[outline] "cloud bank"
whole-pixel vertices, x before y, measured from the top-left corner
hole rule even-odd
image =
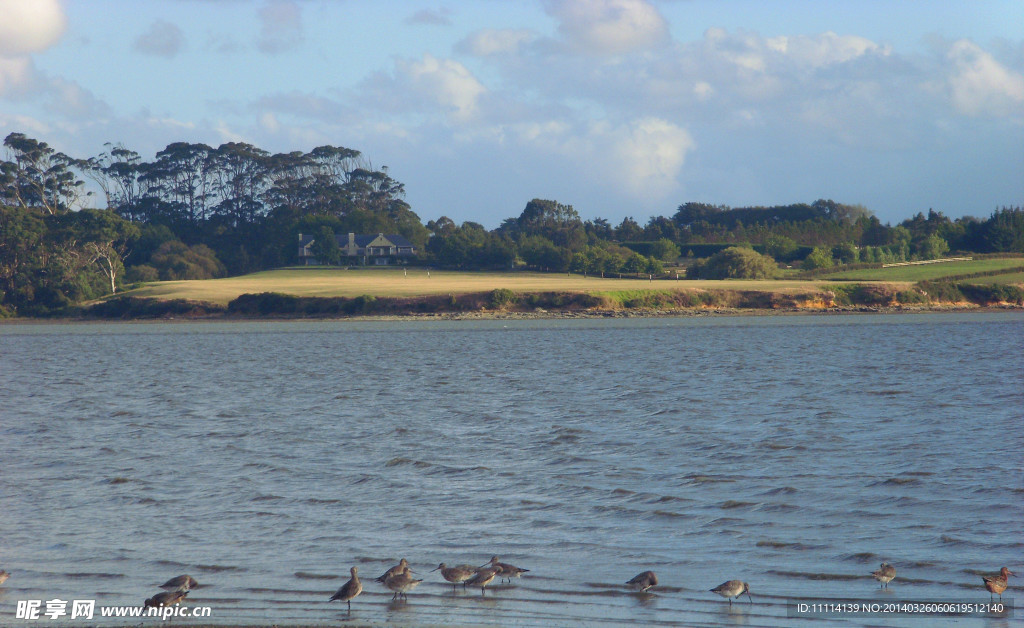
[[[260,5],[221,3],[207,5],[248,17],[229,29],[154,14],[145,33],[127,41],[139,54],[173,59],[202,84],[201,91],[179,95],[202,113],[185,114],[161,92],[142,111],[116,110],[68,73],[50,75],[38,69],[34,58],[61,43],[69,25],[60,4],[52,0],[1,0],[0,45],[0,130],[34,132],[88,156],[106,141],[122,141],[139,151],[156,151],[169,141],[248,141],[270,150],[306,150],[324,142],[358,148],[406,183],[410,201],[425,217],[470,215],[488,186],[520,203],[540,194],[613,219],[617,214],[670,214],[679,203],[692,200],[731,204],[807,201],[822,197],[864,203],[882,214],[924,209],[967,197],[961,190],[984,190],[985,208],[1022,201],[1021,147],[1024,143],[1024,47],[1023,43],[930,38],[918,49],[896,49],[887,42],[840,30],[781,35],[713,24],[692,39],[675,39],[664,11],[681,7],[635,0],[541,0],[534,21],[477,22],[474,30],[454,31],[467,21],[463,7],[398,12],[388,33],[451,35],[449,48],[377,50],[355,80],[337,81],[330,69],[357,58],[347,40],[324,39],[323,16],[348,17],[348,4],[271,0]],[[318,63],[314,51],[325,57],[315,88],[297,88],[288,77]],[[245,84],[232,75],[243,66],[266,68],[267,83]],[[209,57],[186,48],[185,41],[207,42],[205,52],[221,52],[211,71]]]

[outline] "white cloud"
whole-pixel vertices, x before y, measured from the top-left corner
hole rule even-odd
[[[431,25],[436,25],[447,26],[452,24],[451,17],[452,10],[445,8],[435,9],[421,9],[404,21],[408,24]]]
[[[472,55],[485,57],[494,55],[509,54],[517,53],[522,45],[534,39],[536,35],[531,31],[524,29],[485,29],[472,34],[458,44],[457,48]]]
[[[258,123],[263,130],[273,133],[275,133],[280,130],[281,126],[276,116],[273,113],[265,112],[259,116]]]
[[[6,137],[8,133],[13,131],[26,132],[31,135],[33,134],[39,137],[46,137],[53,132],[53,128],[47,123],[32,117],[20,115],[6,116],[0,113],[0,136]]]
[[[226,122],[220,119],[215,125],[214,130],[220,138],[221,142],[251,143],[251,140],[244,134],[235,130]]]
[[[18,88],[27,84],[33,75],[33,68],[29,57],[6,57],[0,56],[0,96],[10,95]]]
[[[153,127],[157,127],[182,130],[191,130],[196,128],[196,123],[189,121],[182,121],[172,118],[162,118],[150,117],[146,119],[146,123]]]
[[[65,118],[90,123],[109,116],[111,112],[109,105],[97,97],[89,90],[84,88],[76,82],[59,77],[44,78],[42,93],[48,97],[48,101],[44,106],[49,110],[59,114]]]
[[[1021,116],[1024,112],[1024,76],[1007,69],[977,45],[967,40],[955,41],[946,55],[951,65],[948,80],[948,87],[952,103],[958,111],[970,116],[989,115],[1001,116],[1012,115]]]
[[[695,149],[696,144],[688,131],[670,122],[654,117],[649,117],[635,121],[614,134],[615,155],[618,159],[617,170],[623,174],[622,183],[629,192],[638,197],[659,198],[678,188],[677,178],[683,167],[687,153]]]
[[[345,117],[349,112],[337,101],[324,97],[293,91],[288,93],[268,94],[252,104],[254,108],[261,112],[271,112],[299,118],[306,118],[320,122],[335,122]]]
[[[604,121],[575,125],[563,120],[553,120],[524,123],[512,128],[520,143],[537,154],[538,159],[548,158],[553,154],[562,156],[577,175],[583,175],[590,185],[646,201],[656,201],[679,189],[678,181],[687,155],[697,147],[688,130],[671,122],[655,117],[645,117],[622,124],[614,124]]]
[[[66,28],[66,19],[60,6],[55,0],[0,0],[0,97],[9,97],[34,89],[36,72],[29,55],[45,50],[59,40]]]
[[[618,54],[655,47],[667,42],[669,37],[667,22],[654,6],[644,0],[548,0],[548,12],[560,20],[559,31],[570,44],[586,50],[602,53]]]
[[[801,66],[816,68],[846,62],[871,53],[889,55],[891,50],[863,37],[847,35],[842,36],[830,31],[816,36],[782,36],[763,40],[763,46],[768,50],[784,56],[789,62]]]
[[[180,28],[174,24],[161,19],[158,19],[152,23],[148,30],[135,39],[132,45],[132,49],[138,52],[156,56],[173,57],[181,50],[184,44],[184,36]]]
[[[303,29],[301,19],[301,10],[298,4],[291,0],[270,0],[259,12],[261,23],[261,31],[257,41],[257,47],[261,52],[273,54],[283,52],[294,48],[300,44],[303,39]]]
[[[439,59],[426,53],[421,61],[401,63],[399,68],[416,92],[430,99],[453,113],[456,119],[465,120],[476,115],[478,100],[487,90],[473,75],[467,68],[460,63],[449,59]]]
[[[57,114],[71,121],[92,122],[99,118],[104,118],[110,115],[110,106],[78,83],[59,76],[51,76],[36,69],[31,58],[27,56],[5,57],[0,56],[0,98],[25,103],[35,102],[50,114]]]
[[[0,56],[9,56],[27,54],[44,50],[56,42],[64,33],[66,26],[66,19],[59,3],[55,0],[0,0]]]

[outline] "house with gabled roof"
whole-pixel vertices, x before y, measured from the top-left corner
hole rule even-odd
[[[346,235],[342,234],[334,234],[342,256],[348,258],[351,262],[367,265],[388,265],[407,262],[416,255],[416,247],[406,238],[399,234],[356,234],[351,232]],[[298,257],[302,265],[316,265],[320,263],[312,252],[311,246],[316,241],[313,235],[300,233],[298,237],[299,242]]]

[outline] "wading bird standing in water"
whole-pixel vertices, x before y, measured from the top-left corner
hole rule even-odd
[[[351,610],[351,601],[363,591],[362,586],[357,575],[357,567],[353,566],[350,570],[351,575],[351,579],[342,586],[329,600],[329,602],[336,600],[345,601],[348,605],[349,613]]]
[[[637,575],[626,583],[630,588],[638,591],[645,592],[652,587],[657,585],[658,583],[657,577],[653,571],[646,571]]]
[[[883,562],[878,570],[874,571],[871,575],[878,581],[880,582],[880,588],[887,588],[890,581],[894,579],[896,572],[895,568],[890,564]]]
[[[377,582],[384,584],[389,576],[401,574],[404,570],[408,569],[408,563],[406,559],[402,558],[398,565],[393,566],[375,580]]]
[[[990,599],[992,599],[992,594],[998,594],[1001,602],[1001,594],[1005,591],[1008,586],[1008,577],[1015,574],[1004,566],[998,575],[994,576],[982,576],[985,587],[990,593]]]
[[[466,583],[468,586],[479,586],[481,589],[481,594],[485,596],[485,587],[490,584],[499,572],[497,568],[492,566],[487,568],[482,568],[471,578]]]
[[[400,597],[407,599],[407,593],[423,581],[411,577],[411,573],[407,566],[406,566],[401,573],[389,575],[385,580],[385,586],[396,593],[391,600],[397,599]]]
[[[737,598],[746,592],[751,604],[753,599],[750,596],[748,584],[739,580],[731,580],[717,586],[710,591],[727,598],[730,604],[732,603],[732,598]]]
[[[160,607],[169,606],[180,603],[188,594],[188,590],[177,589],[179,590],[165,591],[157,594],[152,597],[145,600],[144,607]]]
[[[477,572],[474,568],[464,565],[460,565],[452,567],[447,567],[445,563],[441,563],[438,567],[430,571],[436,571],[440,570],[442,575],[445,580],[453,584],[453,592],[456,585],[460,583],[465,585],[465,581],[471,578]]]
[[[518,578],[524,573],[530,570],[525,569],[501,562],[498,556],[492,556],[491,560],[480,568],[491,566],[489,567],[497,570],[497,574],[501,580],[508,579],[510,583],[513,577]]]
[[[169,580],[160,586],[160,588],[170,591],[181,590],[188,591],[198,586],[199,583],[189,575],[181,575]]]

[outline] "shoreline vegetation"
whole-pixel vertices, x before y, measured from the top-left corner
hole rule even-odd
[[[1016,256],[887,268],[872,264],[814,276],[800,270],[776,279],[683,279],[684,272],[655,275],[590,275],[520,271],[459,271],[413,267],[290,267],[219,279],[164,281],[136,284],[116,295],[76,304],[30,318],[14,317],[8,321],[211,320],[445,319],[450,320],[493,319],[616,318],[731,315],[867,313],[1005,310],[1024,309],[1024,260]]]
[[[533,197],[517,216],[507,216],[494,230],[472,220],[458,224],[446,215],[424,222],[405,200],[405,185],[370,164],[357,149],[326,145],[276,155],[247,143],[227,142],[217,147],[175,141],[149,159],[121,144],[86,160],[70,156],[16,130],[5,136],[0,164],[0,318],[116,318],[184,316],[335,317],[485,312],[635,312],[731,310],[819,310],[832,308],[1020,304],[1024,280],[1024,207],[1000,207],[985,219],[966,215],[953,219],[930,209],[894,224],[884,223],[865,206],[826,199],[780,205],[733,207],[688,201],[642,225],[628,215],[617,225],[605,218],[584,219],[571,204]],[[91,178],[103,193],[89,208],[84,180]],[[892,291],[877,292],[880,283],[893,283]],[[512,290],[512,297],[493,297],[498,290]],[[156,299],[146,303],[111,295]],[[1003,285],[985,291],[975,284]],[[355,302],[307,299],[359,299]]]
[[[699,316],[984,311],[1024,310],[1024,290],[1014,285],[922,282],[907,285],[880,283],[831,284],[803,289],[764,289],[686,288],[631,290],[592,293],[567,291],[521,292],[500,288],[491,291],[410,296],[299,296],[278,292],[244,293],[224,304],[194,299],[124,295],[69,310],[55,319],[86,321],[117,320],[330,320],[335,319],[374,320],[438,319],[451,320],[668,317]],[[44,322],[48,319],[8,319]]]

